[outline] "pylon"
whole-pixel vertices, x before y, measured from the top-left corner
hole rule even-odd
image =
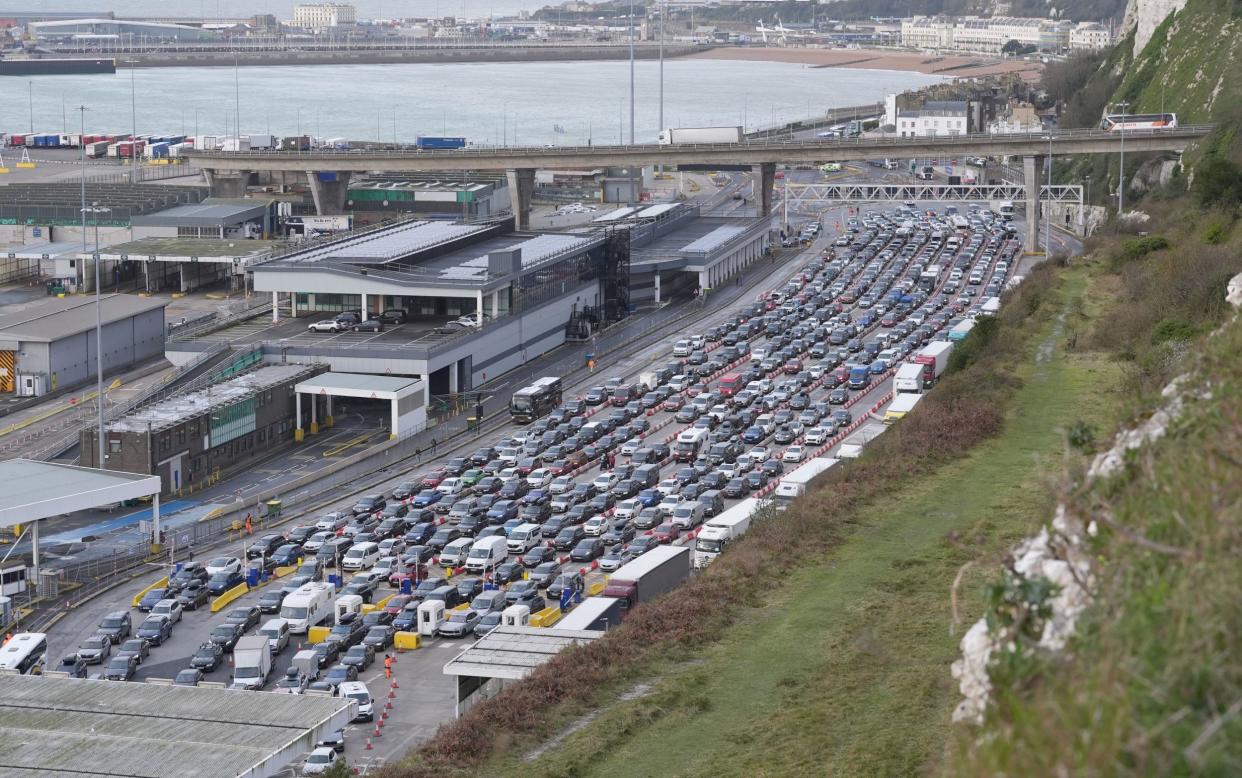
[[[377,723],[377,729],[385,726],[385,720],[382,716]]]
[[[399,686],[396,678],[394,677],[392,681],[391,688],[395,689],[399,688]]]
[[[365,750],[373,750],[373,747],[372,742],[370,737],[369,736],[366,740],[366,745]]]
[[[387,709],[391,709],[392,708],[392,704],[391,700],[387,700],[385,704],[385,708]]]
[[[377,738],[383,736],[377,723],[372,734],[372,738]]]

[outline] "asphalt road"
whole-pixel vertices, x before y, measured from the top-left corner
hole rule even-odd
[[[383,737],[374,740],[372,751],[364,750],[365,740],[374,727],[363,725],[352,726],[348,734],[350,745],[348,754],[352,765],[374,764],[397,757],[409,747],[429,737],[439,723],[452,718],[455,683],[441,673],[444,663],[470,642],[432,638],[420,650],[402,655],[396,664],[399,685],[388,722],[397,725],[386,729]],[[155,649],[138,677],[170,677],[188,665],[188,660],[213,625],[223,620],[223,614],[212,615],[205,611],[188,613],[167,644]],[[53,657],[70,651],[94,630],[100,619],[110,610],[126,608],[140,586],[136,585],[114,589],[78,611],[71,612],[49,631]],[[680,332],[663,337],[657,346],[614,359],[592,376],[567,387],[567,396],[581,391],[611,375],[633,376],[653,361],[663,361],[671,351],[672,342],[685,334]],[[764,288],[774,290],[837,235],[829,228],[798,260],[767,277]],[[886,379],[856,394],[850,405],[856,416],[877,404],[891,389]],[[660,428],[650,438],[658,440],[671,436],[684,426],[668,422],[671,414],[660,412],[650,417],[653,428]],[[702,322],[695,325],[693,331],[701,331],[734,315],[736,306],[721,304]],[[387,488],[432,469],[430,461],[423,466],[392,473],[383,485]],[[363,675],[374,695],[386,700],[387,684],[381,680],[382,670],[372,669]],[[270,683],[276,683],[296,649],[296,645],[279,657]],[[500,439],[515,428],[507,422],[486,437],[490,440]],[[600,470],[594,466],[576,476],[578,481],[590,481]],[[258,600],[261,590],[245,596],[234,605],[244,605]],[[228,670],[224,668],[210,675],[210,680],[227,680]],[[346,507],[353,502],[351,495],[342,495],[338,504],[326,507]],[[666,477],[677,469],[671,463],[661,470]],[[820,388],[812,399],[821,399],[828,390]],[[837,448],[832,446],[823,455],[831,455]],[[599,580],[599,573],[593,573],[590,580]],[[240,554],[240,547],[227,552]]]

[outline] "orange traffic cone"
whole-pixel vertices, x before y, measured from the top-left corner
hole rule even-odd
[[[372,743],[371,738],[367,737],[366,742],[365,750],[373,750],[373,746]]]

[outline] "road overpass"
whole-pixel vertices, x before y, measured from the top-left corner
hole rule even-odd
[[[367,172],[423,172],[477,170],[506,170],[519,229],[529,228],[529,210],[536,169],[697,165],[751,165],[758,174],[764,214],[770,212],[776,164],[792,165],[894,158],[950,158],[970,155],[1022,157],[1026,174],[1028,246],[1034,245],[1038,215],[1038,171],[1048,153],[1072,154],[1117,153],[1124,149],[1134,152],[1180,151],[1212,130],[1211,125],[1190,125],[1176,128],[1118,133],[1093,129],[1011,134],[980,133],[911,138],[894,135],[837,139],[751,139],[734,144],[538,146],[534,147],[475,146],[454,150],[419,150],[407,147],[294,152],[264,150],[229,152],[204,150],[188,152],[193,162],[204,170],[214,196],[242,197],[251,172],[261,171],[305,172],[319,213],[334,213],[343,210],[351,174]]]

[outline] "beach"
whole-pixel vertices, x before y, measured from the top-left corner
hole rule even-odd
[[[1036,81],[1043,66],[1038,62],[992,57],[964,55],[943,55],[884,50],[798,47],[719,47],[688,56],[692,58],[755,61],[768,61],[803,64],[814,68],[850,68],[913,72],[953,78],[969,78],[1018,72],[1025,80]]]

